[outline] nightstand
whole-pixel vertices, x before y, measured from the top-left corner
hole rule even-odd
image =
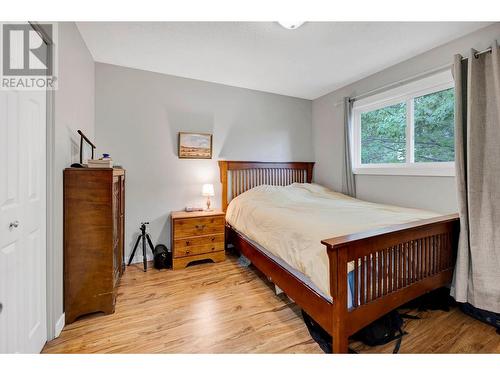
[[[216,262],[225,261],[225,216],[224,212],[217,210],[211,211],[202,211],[194,212],[176,211],[171,213],[171,244],[173,259],[173,270],[185,268],[191,262],[199,260],[210,259]]]

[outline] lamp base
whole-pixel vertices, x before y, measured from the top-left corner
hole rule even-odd
[[[203,210],[209,212],[214,210],[211,207],[211,205],[210,196],[207,196],[206,208]]]

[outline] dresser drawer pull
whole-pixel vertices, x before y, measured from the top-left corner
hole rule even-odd
[[[212,242],[215,241],[215,237],[212,237],[211,240]]]
[[[200,224],[195,226],[196,228],[196,229],[200,230],[205,229],[203,228],[207,225],[203,224]]]
[[[186,250],[185,253],[187,255],[191,253],[191,251],[190,250]]]
[[[212,247],[211,250],[214,251],[215,249],[215,247]]]

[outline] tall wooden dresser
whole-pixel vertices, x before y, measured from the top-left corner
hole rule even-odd
[[[117,284],[124,270],[124,255],[125,173],[124,169],[102,168],[66,168],[64,172],[64,295],[65,319],[68,324],[83,315],[95,312],[114,313]]]

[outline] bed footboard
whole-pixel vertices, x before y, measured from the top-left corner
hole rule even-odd
[[[459,216],[454,214],[390,227],[333,238],[321,242],[327,247],[330,269],[330,288],[334,303],[332,325],[334,353],[347,353],[349,336],[385,314],[407,302],[437,288],[445,286],[451,282],[455,260],[459,229]],[[348,309],[348,273],[352,269],[354,284],[352,286],[353,300],[352,307]]]

